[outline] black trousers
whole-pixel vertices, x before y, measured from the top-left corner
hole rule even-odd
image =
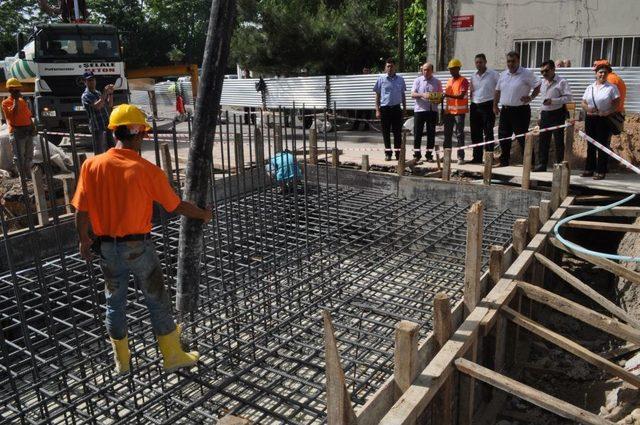
[[[436,125],[438,120],[438,115],[437,111],[420,111],[414,113],[414,158],[421,159],[421,143],[425,125],[426,124],[427,151],[425,155],[426,158],[433,158],[433,151],[435,144]]]
[[[529,105],[524,105],[515,107],[505,106],[501,107],[498,135],[500,139],[513,136],[515,134],[523,134],[527,132],[531,116],[531,110]],[[512,141],[508,139],[500,142],[501,149],[500,164],[503,166],[509,165]],[[520,136],[517,140],[523,152],[524,150],[525,136]],[[534,153],[532,158],[536,158]]]
[[[564,159],[564,128],[540,133],[539,139],[538,154],[536,165],[547,167],[548,163],[549,150],[551,138],[553,137],[555,150],[555,164],[561,163]],[[566,117],[566,110],[563,108],[551,111],[541,111],[540,120],[540,128],[542,129],[564,124]]]
[[[399,157],[399,150],[401,146],[402,118],[402,110],[400,105],[396,105],[394,106],[383,106],[380,108],[381,116],[381,122],[383,137],[385,148],[385,155],[390,156],[392,152],[390,140],[391,132],[393,132],[395,153],[396,157]]]
[[[496,118],[493,109],[493,100],[481,103],[471,103],[470,110],[470,127],[472,144],[480,143],[494,140],[494,132],[493,130]],[[494,151],[494,143],[473,148],[473,162],[481,162],[483,158],[483,149],[490,152]]]
[[[606,117],[586,115],[585,124],[585,133],[606,147],[610,147],[611,135],[611,127]],[[588,171],[594,171],[603,174],[607,172],[608,158],[608,154],[599,149],[590,143],[587,144],[587,154],[585,170]]]

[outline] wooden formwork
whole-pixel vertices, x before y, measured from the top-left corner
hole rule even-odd
[[[509,358],[513,353],[521,327],[640,389],[640,379],[614,363],[541,325],[529,317],[532,302],[540,303],[629,343],[640,345],[640,322],[561,267],[553,259],[553,250],[569,253],[605,269],[632,282],[640,284],[640,274],[609,260],[597,258],[570,250],[553,237],[553,229],[557,222],[566,216],[587,209],[574,204],[574,196],[568,196],[569,176],[566,164],[557,165],[551,199],[531,207],[528,218],[517,220],[514,225],[513,244],[505,251],[500,247],[491,247],[489,270],[480,277],[479,259],[481,246],[482,204],[474,204],[468,213],[466,267],[463,300],[451,309],[446,294],[439,294],[434,301],[434,330],[420,345],[417,338],[419,325],[403,321],[396,326],[395,365],[394,374],[362,408],[354,410],[344,383],[339,354],[331,335],[330,316],[325,314],[325,338],[332,347],[327,349],[327,374],[328,424],[365,424],[408,425],[422,422],[422,415],[429,408],[436,412],[439,424],[492,423],[508,395],[512,394],[563,417],[588,424],[609,424],[605,419],[504,375]],[[542,288],[545,273],[554,275],[595,302],[612,316],[604,315]],[[633,226],[591,221],[577,221],[569,226],[616,231],[640,231]],[[635,217],[640,215],[640,207],[617,207],[600,215]],[[494,391],[480,403],[474,392],[476,379],[502,391]],[[480,364],[478,350],[487,350],[494,363],[489,367]]]

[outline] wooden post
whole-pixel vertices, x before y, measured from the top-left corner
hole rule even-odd
[[[527,244],[528,219],[519,218],[514,222],[513,231],[513,247],[516,254],[521,254],[524,250]]]
[[[331,152],[332,156],[332,166],[334,167],[338,167],[339,165],[339,152],[337,148],[332,148]]]
[[[490,247],[489,270],[489,278],[490,285],[487,289],[488,293],[494,285],[497,284],[503,273],[503,268],[504,248],[499,245],[493,245]]]
[[[327,414],[327,423],[330,425],[356,425],[357,421],[355,413],[350,400],[350,395],[346,387],[344,372],[342,367],[330,313],[326,310],[322,310],[324,326],[325,360],[326,378]]]
[[[257,166],[260,167],[264,166],[265,162],[264,149],[264,141],[263,136],[261,130],[257,127],[255,127],[254,132],[255,148],[254,146],[255,154],[255,158]]]
[[[451,167],[451,158],[452,152],[451,148],[445,148],[444,151],[443,167],[442,176],[442,180],[446,181],[450,181]]]
[[[540,206],[530,206],[529,209],[528,224],[528,228],[529,238],[532,239],[538,232],[541,227],[540,220]]]
[[[82,153],[78,154],[78,161],[79,167],[81,170],[82,166],[87,159],[87,155],[85,153]]]
[[[492,174],[493,156],[493,152],[484,152],[484,161],[483,180],[483,184],[487,185],[491,184]]]
[[[574,126],[570,120],[566,120],[565,123],[569,126],[565,128],[564,135],[564,141],[565,151],[564,149],[565,154],[564,156],[567,162],[571,164],[573,157],[574,132]]]
[[[361,169],[364,171],[368,171],[369,169],[369,155],[365,155],[367,154],[363,155],[362,156]]]
[[[314,165],[318,165],[318,149],[317,140],[318,142],[317,133],[317,129],[314,128],[310,129],[309,137],[310,155],[309,160],[310,164]]]
[[[167,176],[170,183],[173,183],[174,179],[172,167],[170,148],[168,143],[163,143],[160,145],[161,151],[163,168]]]
[[[480,281],[482,258],[483,211],[483,204],[480,200],[472,205],[467,214],[467,228],[466,245],[464,286],[463,297],[466,314],[469,314],[476,306],[481,298]]]
[[[552,181],[551,190],[551,197],[550,212],[551,214],[557,209],[561,202],[560,199],[560,191],[562,179],[562,168],[561,164],[554,164],[553,169]]]
[[[274,129],[274,149],[275,153],[281,152],[283,149],[283,136],[282,129],[281,125],[277,124],[275,124]]]
[[[446,293],[441,292],[435,295],[434,302],[434,324],[435,352],[439,351],[449,339],[453,332],[453,322],[451,308],[449,298]],[[434,408],[434,417],[438,418],[438,424],[445,425],[453,425],[452,405],[453,395],[453,380],[448,378],[443,384],[436,397]]]
[[[471,207],[467,214],[467,238],[465,260],[465,273],[464,282],[463,301],[465,308],[465,316],[470,314],[475,308],[482,297],[480,281],[482,257],[483,213],[483,205],[481,201],[477,201]],[[458,420],[460,425],[468,425],[472,424],[474,407],[475,389],[475,384],[473,379],[467,376],[460,376],[459,416]],[[467,354],[467,357],[472,361],[476,362],[478,341],[476,336]]]
[[[540,210],[539,217],[541,225],[544,225],[549,219],[551,215],[550,207],[551,201],[549,200],[542,200],[540,203]]]
[[[397,167],[396,170],[398,175],[401,176],[403,175],[405,170],[406,156],[406,131],[402,131],[402,140],[399,154]]]
[[[154,120],[158,118],[158,111],[156,95],[155,90],[148,90],[148,95],[152,112],[152,116]]]
[[[244,173],[244,152],[243,139],[241,134],[237,133],[234,136],[235,163],[236,173],[239,174]]]
[[[36,207],[36,212],[38,219],[39,225],[44,226],[48,224],[49,218],[48,207],[44,187],[43,175],[42,170],[38,167],[34,167],[31,171],[34,195]]]
[[[533,133],[527,133],[525,137],[525,144],[523,156],[523,170],[521,187],[524,189],[530,189],[531,184],[530,177],[532,166],[533,146],[535,137]]]
[[[405,390],[409,387],[417,375],[418,369],[418,342],[420,325],[405,320],[396,323],[394,358],[394,378],[396,386],[396,399],[400,397]]]
[[[76,185],[74,177],[70,176],[65,176],[61,179],[62,181],[63,191],[65,203],[66,213],[72,213],[73,211],[71,204],[71,201],[73,197]]]
[[[442,168],[442,164],[441,163],[439,146],[435,146],[434,149],[434,154],[436,162],[437,168],[439,170],[443,169]]]
[[[568,161],[564,161],[561,163],[562,175],[561,173],[560,196],[560,203],[568,196],[570,187],[570,177],[571,179],[570,171],[570,167]]]

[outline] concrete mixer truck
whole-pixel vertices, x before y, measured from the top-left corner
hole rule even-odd
[[[26,45],[14,56],[5,58],[4,63],[5,78],[17,77],[21,82],[34,84],[34,109],[40,124],[50,132],[68,132],[69,117],[73,117],[81,132],[88,125],[87,116],[81,103],[81,95],[85,88],[82,78],[84,72],[92,70],[96,77],[98,91],[109,84],[114,84],[114,105],[128,102],[129,93],[124,64],[117,31],[115,26],[80,23],[54,23],[37,25],[33,34]],[[54,134],[50,136],[51,143],[58,144],[63,136]]]

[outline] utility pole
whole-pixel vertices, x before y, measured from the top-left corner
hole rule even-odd
[[[398,62],[398,71],[402,72],[404,69],[404,29],[405,25],[404,20],[404,0],[398,0],[398,31],[397,40]]]
[[[193,130],[186,171],[185,190],[184,194],[185,200],[195,203],[202,208],[206,207],[209,189],[209,183],[212,161],[212,153],[216,124],[220,109],[220,100],[236,13],[236,0],[212,0],[209,22],[203,59],[199,93],[196,102]],[[197,306],[201,269],[201,258],[203,246],[203,221],[182,217],[179,240],[176,307],[179,312],[193,312]]]

